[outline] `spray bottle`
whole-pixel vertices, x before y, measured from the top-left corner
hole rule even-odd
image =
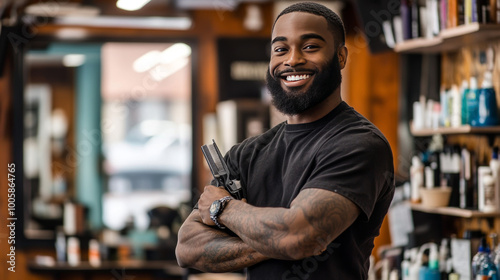
[[[419,280],[440,280],[441,278],[441,274],[439,270],[439,263],[438,248],[436,244],[432,243],[428,243],[430,252],[429,255],[429,263],[428,267],[422,266],[420,269],[419,276]]]
[[[438,280],[440,279],[438,255],[437,245],[434,243],[427,243],[422,245],[419,250],[416,258],[414,262],[410,265],[409,274],[407,279],[410,280],[434,280],[434,279]],[[423,266],[422,260],[425,250],[430,250],[429,261],[429,267]],[[435,274],[439,278],[433,278]]]

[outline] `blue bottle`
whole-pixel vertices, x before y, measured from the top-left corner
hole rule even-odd
[[[461,96],[462,100],[461,113],[461,119],[462,125],[470,124],[469,123],[469,115],[467,105],[467,95],[469,91],[469,84],[467,80],[463,80],[461,88]]]
[[[488,71],[485,74],[482,86],[477,97],[478,101],[478,105],[477,126],[491,126],[498,125],[498,112],[496,98],[496,94],[492,84],[492,73]]]
[[[485,256],[489,255],[490,251],[486,242],[485,238],[482,238],[481,241],[478,251],[473,257],[472,260],[472,265],[471,269],[472,275],[472,279],[477,279],[478,277],[477,276],[481,275],[481,267]]]
[[[468,90],[466,91],[465,96],[465,101],[467,113],[466,114],[467,118],[467,123],[463,124],[468,124],[472,126],[477,126],[478,114],[478,97],[477,80],[475,77],[471,77],[470,80],[470,86]]]
[[[497,268],[492,259],[491,259],[489,254],[486,254],[482,260],[481,264],[480,265],[480,274],[479,272],[480,277],[475,276],[477,280],[478,279],[499,280],[498,276],[498,272]],[[486,250],[489,251],[489,250],[490,249]]]
[[[439,270],[439,261],[438,250],[436,244],[432,244],[430,248],[429,260],[428,267],[426,266],[422,266],[419,272],[419,280],[441,280],[441,274]]]

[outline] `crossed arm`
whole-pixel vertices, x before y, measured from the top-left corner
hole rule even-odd
[[[226,272],[240,270],[244,268],[260,262],[268,258],[254,250],[246,244],[237,236],[233,236],[222,230],[204,224],[199,214],[199,210],[195,209],[189,216],[183,224],[179,231],[179,237],[176,252],[177,261],[181,267],[191,267],[202,271],[211,272]]]
[[[176,252],[178,261],[181,266],[196,268],[200,270],[221,272],[241,269],[271,258],[290,260],[296,260],[315,255],[321,254],[333,240],[355,221],[360,212],[359,208],[350,200],[331,191],[319,189],[304,189],[293,201],[290,208],[265,208],[252,206],[242,201],[230,200],[218,220],[238,236],[234,237],[214,227],[210,218],[208,209],[213,201],[227,195],[225,190],[212,186],[207,186],[198,203],[200,209],[194,211],[179,230],[179,240]]]

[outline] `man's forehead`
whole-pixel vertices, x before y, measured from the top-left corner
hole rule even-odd
[[[292,13],[285,14],[278,18],[273,29],[272,34],[272,38],[275,38],[277,36],[286,36],[286,34],[294,34],[294,32],[299,30],[306,31],[314,33],[322,34],[326,34],[331,33],[328,28],[328,24],[325,18],[321,16],[310,13],[304,12],[290,12]]]

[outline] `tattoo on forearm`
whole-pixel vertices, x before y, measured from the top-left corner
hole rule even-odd
[[[206,230],[202,239],[193,238],[193,244],[190,245],[193,250],[201,250],[197,261],[196,268],[204,271],[217,272],[225,272],[239,270],[257,263],[267,258],[258,253],[246,244],[237,236],[233,236],[229,233],[216,229],[212,229],[202,224],[205,229]],[[197,222],[202,223],[197,219],[193,219]]]
[[[325,190],[315,189],[308,189],[301,192],[299,196],[295,199],[290,209],[280,208],[260,208],[244,205],[244,209],[239,208],[238,212],[246,212],[242,216],[234,211],[225,218],[239,231],[235,232],[247,243],[261,253],[268,254],[273,257],[286,259],[298,253],[301,248],[312,248],[315,254],[321,253],[329,243],[348,227],[356,218],[359,210],[351,201],[339,195],[333,194],[325,195]]]
[[[206,260],[211,260],[206,262],[208,270],[217,271],[231,271],[237,268],[241,269],[250,265],[247,264],[254,262],[254,252],[249,251],[248,248],[244,249],[241,245],[245,245],[236,237],[218,237],[204,247],[204,251],[201,257]]]

